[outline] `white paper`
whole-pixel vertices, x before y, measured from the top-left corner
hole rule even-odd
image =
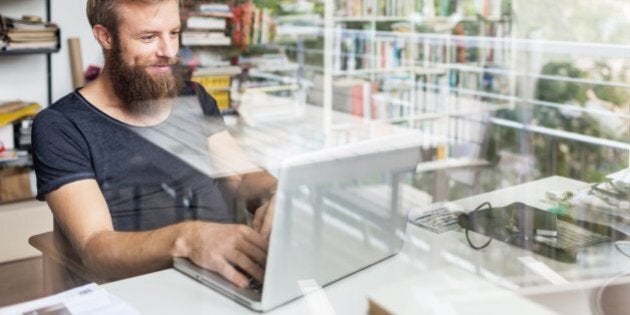
[[[93,283],[86,285],[46,297],[10,306],[4,308],[0,308],[0,315],[29,315],[33,314],[44,315],[91,314],[108,315],[110,314],[131,315],[141,314],[119,298],[109,293],[103,288]]]

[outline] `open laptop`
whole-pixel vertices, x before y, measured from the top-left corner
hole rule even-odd
[[[399,192],[399,179],[403,174],[414,171],[420,156],[420,137],[412,133],[404,133],[327,149],[287,159],[283,163],[278,175],[279,180],[263,288],[262,292],[236,287],[218,274],[199,267],[187,259],[175,259],[174,268],[253,310],[267,311],[300,297],[303,293],[300,288],[300,281],[315,281],[316,285],[324,286],[376,263],[397,253],[402,246],[408,214],[401,206],[402,197]]]

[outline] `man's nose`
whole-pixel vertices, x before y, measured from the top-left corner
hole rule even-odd
[[[168,38],[160,40],[159,48],[158,49],[158,54],[161,58],[162,57],[172,58],[176,56],[178,48],[178,42],[177,40],[173,40],[169,38]]]

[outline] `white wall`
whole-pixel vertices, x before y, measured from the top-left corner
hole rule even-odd
[[[51,0],[51,19],[61,27],[61,51],[52,55],[52,100],[54,101],[72,91],[72,83],[67,43],[67,37],[79,37],[81,42],[84,70],[89,64],[102,65],[103,60],[101,50],[93,38],[85,13],[86,1],[68,0]],[[45,106],[47,105],[47,95],[46,62],[45,55],[0,55],[0,101],[4,100],[21,99],[29,101],[35,101]],[[13,17],[19,17],[25,14],[41,16],[45,18],[45,0],[1,0],[0,5],[0,14]]]
[[[68,0],[51,0],[52,4],[52,14],[51,19],[57,23],[61,29],[62,43],[62,49],[52,57],[53,88],[53,100],[57,100],[73,90],[68,47],[67,40],[70,37],[76,37],[80,38],[81,42],[83,65],[84,71],[90,64],[102,66],[103,62],[102,53],[100,46],[96,42],[93,36],[85,13],[86,1]]]

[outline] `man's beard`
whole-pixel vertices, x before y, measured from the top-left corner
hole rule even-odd
[[[170,105],[174,99],[180,92],[183,86],[184,70],[175,58],[168,59],[159,62],[162,64],[167,64],[171,65],[171,72],[149,74],[145,68],[152,65],[142,65],[130,66],[126,64],[122,57],[122,52],[118,43],[115,43],[113,48],[105,56],[111,81],[114,91],[117,96],[123,103],[131,114],[141,116],[150,115],[158,112],[163,108]]]

